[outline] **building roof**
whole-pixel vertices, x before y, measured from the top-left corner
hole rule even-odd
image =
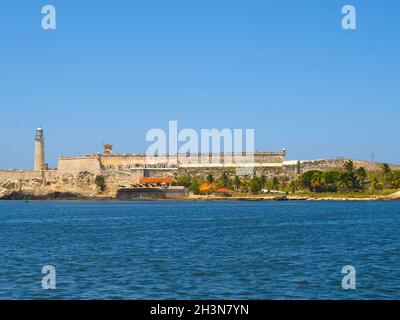
[[[231,191],[230,189],[221,187],[222,188],[218,188],[216,191],[216,192],[221,193],[232,193],[232,189]]]
[[[152,178],[141,178],[139,179],[139,183],[144,184],[163,184],[163,183],[167,184],[171,184],[173,180],[173,178],[171,177],[156,177]]]

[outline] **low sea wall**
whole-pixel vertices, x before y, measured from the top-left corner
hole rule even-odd
[[[175,188],[170,188],[165,189],[161,188],[123,188],[118,190],[116,198],[120,200],[148,199],[182,199],[187,197],[188,193],[186,188]]]

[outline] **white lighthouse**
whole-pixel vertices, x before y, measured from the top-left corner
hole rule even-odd
[[[43,129],[40,127],[36,129],[35,143],[34,158],[34,169],[35,171],[39,171],[46,170],[45,157],[45,151],[44,140]]]

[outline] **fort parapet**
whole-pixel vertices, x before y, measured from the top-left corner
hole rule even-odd
[[[81,157],[59,157],[58,170],[64,173],[76,174],[83,171],[87,171],[98,174],[103,171],[127,171],[141,169],[168,169],[191,168],[219,168],[254,167],[278,167],[285,164],[286,151],[276,152],[272,152],[258,151],[252,154],[221,154],[209,153],[193,154],[157,155],[149,156],[145,154],[110,154],[108,149],[107,153],[101,154],[94,154]]]

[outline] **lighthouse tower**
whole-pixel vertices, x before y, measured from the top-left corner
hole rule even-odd
[[[37,171],[41,171],[46,169],[45,158],[45,153],[44,140],[43,129],[40,127],[36,129],[35,143],[34,158],[34,170]]]

